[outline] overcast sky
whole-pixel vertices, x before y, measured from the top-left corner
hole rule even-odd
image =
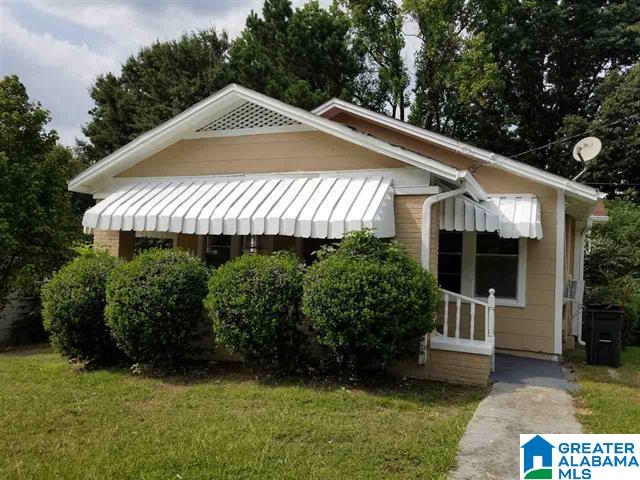
[[[82,137],[80,127],[88,121],[88,110],[93,106],[87,91],[98,74],[109,72],[119,72],[121,63],[130,55],[157,39],[174,39],[182,33],[211,26],[228,31],[233,38],[244,28],[244,21],[251,10],[261,11],[262,0],[137,0],[133,1],[115,0],[57,0],[0,0],[0,75],[17,74],[25,85],[31,98],[39,101],[51,112],[53,119],[50,126],[57,130],[64,144],[73,145],[76,137]],[[330,0],[323,0],[320,4],[327,5]],[[298,0],[293,4],[303,4],[304,0]]]

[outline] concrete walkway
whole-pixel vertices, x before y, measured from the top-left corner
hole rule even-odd
[[[576,420],[570,391],[578,387],[567,380],[560,365],[554,362],[501,355],[496,356],[496,372],[493,377],[494,384],[488,397],[481,402],[470,423],[460,443],[457,459],[458,468],[450,476],[451,480],[476,480],[519,479],[519,433],[581,433],[581,426]]]

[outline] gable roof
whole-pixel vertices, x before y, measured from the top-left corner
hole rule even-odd
[[[354,130],[347,126],[312,113],[235,84],[231,84],[153,129],[143,134],[85,170],[69,181],[69,190],[92,194],[100,180],[114,176],[138,162],[176,142],[191,135],[193,131],[210,124],[244,103],[249,102],[291,119],[299,124],[303,124],[346,141],[428,171],[448,181],[468,184],[470,195],[482,201],[488,196],[468,171],[460,170],[425,156]]]
[[[350,103],[339,99],[335,98],[312,110],[317,115],[323,115],[333,109],[345,112],[383,126],[447,149],[467,156],[480,161],[487,165],[491,165],[529,180],[562,190],[567,193],[588,201],[593,202],[606,196],[594,188],[512,159],[502,155],[467,144],[445,136],[404,122],[399,120]]]

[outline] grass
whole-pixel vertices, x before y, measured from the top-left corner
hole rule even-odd
[[[591,366],[586,364],[584,350],[577,350],[567,355],[567,365],[575,374],[580,387],[579,391],[575,394],[577,401],[577,416],[587,433],[638,433],[640,429],[640,347],[628,347],[622,354],[622,366],[616,369],[604,366]]]
[[[381,381],[369,386],[345,386],[329,382],[261,377],[244,370],[219,367],[199,377],[150,378],[133,375],[122,369],[81,372],[45,347],[0,353],[0,479],[55,478],[76,479],[146,479],[403,478],[442,479],[453,466],[458,443],[485,390],[423,382]]]

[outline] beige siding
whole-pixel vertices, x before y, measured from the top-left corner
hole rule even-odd
[[[500,349],[521,350],[552,354],[554,346],[555,258],[555,229],[553,224],[543,222],[544,238],[540,240],[527,240],[526,304],[525,308],[517,307],[497,306],[495,327],[496,347]],[[477,308],[475,321],[474,338],[484,340],[484,311]],[[469,338],[470,317],[468,304],[463,304],[461,319],[461,337]],[[449,309],[449,335],[453,335],[455,330],[455,304],[450,304]],[[442,324],[443,312],[441,307],[438,316],[438,324]]]
[[[297,132],[292,133],[186,140],[180,141],[123,172],[120,176],[173,176],[304,171],[350,170],[405,167],[406,164],[319,132]],[[489,193],[528,193],[536,195],[541,200],[542,220],[544,236],[542,240],[528,240],[526,308],[498,306],[496,310],[496,340],[498,348],[548,353],[553,353],[555,282],[556,190],[485,165],[475,170],[474,176]],[[464,170],[478,165],[476,161],[461,154],[428,144],[424,141],[341,114],[336,119],[391,142],[421,153],[441,162]],[[396,223],[396,239],[405,246],[411,256],[420,262],[422,205],[426,197],[421,195],[395,197]],[[438,214],[436,205],[432,217],[430,268],[437,271],[438,234]],[[478,329],[483,328],[481,319],[477,324]],[[112,240],[100,240],[107,244]]]
[[[142,176],[178,176],[306,171],[348,170],[407,167],[405,163],[384,156],[321,132],[297,132],[290,133],[182,140],[137,164],[120,174],[121,177]]]
[[[421,260],[421,235],[422,207],[426,197],[425,195],[411,195],[407,196],[395,196],[394,201],[396,240],[403,245],[407,253],[419,263]]]
[[[474,171],[474,176],[487,192],[491,194],[528,193],[536,195],[541,203],[541,214],[544,237],[542,240],[528,240],[526,308],[497,306],[496,311],[496,348],[548,353],[554,353],[554,326],[556,234],[556,190],[489,166],[482,166]],[[468,169],[479,165],[477,161],[461,154],[429,144],[424,141],[362,120],[347,114],[342,113],[332,119],[388,141],[405,147],[457,168]],[[482,334],[483,320],[477,324],[476,331]],[[434,262],[432,257],[431,264],[437,266]],[[410,252],[415,255],[415,249]],[[467,333],[469,329],[468,323],[466,329]],[[432,232],[437,231],[437,226]]]

